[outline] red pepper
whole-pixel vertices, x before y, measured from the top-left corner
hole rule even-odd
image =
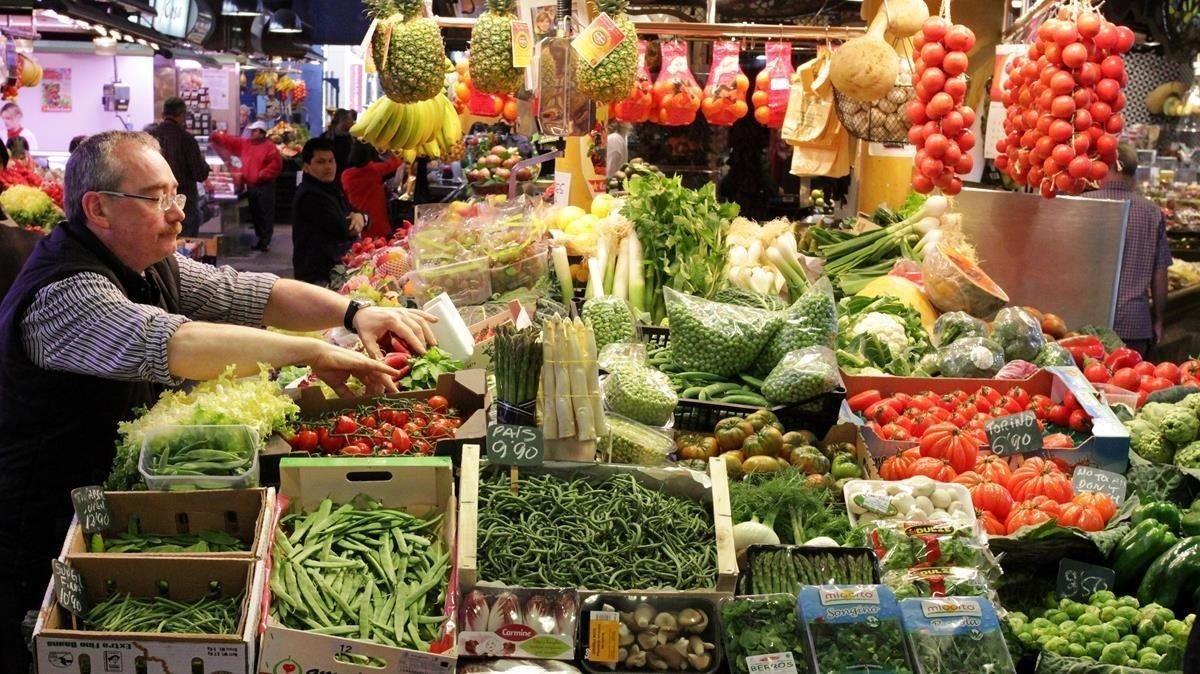
[[[1058,343],[1068,350],[1072,355],[1078,367],[1083,368],[1086,357],[1103,361],[1107,354],[1101,341],[1093,335],[1080,335],[1057,341]]]
[[[1116,349],[1104,359],[1104,364],[1109,371],[1115,371],[1125,367],[1133,367],[1143,360],[1141,356],[1136,350],[1125,347],[1121,347]]]

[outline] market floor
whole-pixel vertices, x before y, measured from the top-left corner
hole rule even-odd
[[[219,265],[229,265],[239,271],[268,272],[287,278],[293,278],[292,254],[293,250],[293,239],[290,225],[276,225],[273,237],[269,251],[265,253],[251,250],[246,250],[237,255],[220,256],[217,261]]]

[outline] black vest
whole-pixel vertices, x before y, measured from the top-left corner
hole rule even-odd
[[[94,272],[107,278],[133,301],[179,313],[179,270],[173,255],[155,264],[142,276],[125,267],[87,228],[63,223],[38,244],[0,305],[0,509],[34,501],[55,512],[69,507],[68,490],[78,486],[102,483],[113,463],[118,422],[131,419],[135,408],[152,405],[164,387],[146,382],[129,382],[39,368],[30,360],[22,343],[20,323],[39,289],[77,273]]]

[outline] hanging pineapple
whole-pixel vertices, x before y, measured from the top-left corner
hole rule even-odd
[[[524,81],[524,69],[512,66],[512,26],[517,20],[514,11],[514,0],[487,0],[486,10],[477,20],[471,34],[470,74],[475,88],[483,93],[496,94],[511,94],[516,92]]]
[[[638,42],[635,26],[627,14],[628,0],[597,0],[597,6],[600,11],[608,14],[625,37],[608,55],[595,66],[588,64],[585,59],[578,59],[577,80],[580,92],[600,103],[615,103],[626,99],[632,92],[637,80]]]
[[[447,61],[440,30],[435,20],[422,16],[423,0],[370,0],[371,14],[379,21],[372,37],[372,56],[383,90],[389,98],[398,103],[412,103],[432,98],[442,91]]]

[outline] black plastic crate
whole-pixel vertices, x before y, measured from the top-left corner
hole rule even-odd
[[[647,343],[648,347],[666,348],[669,344],[669,338],[670,332],[669,328],[653,326],[641,326],[642,340]]]
[[[817,569],[821,567],[821,558],[827,556],[837,561],[845,557],[852,557],[866,563],[870,571],[870,583],[864,583],[862,579],[836,575],[836,569],[830,569],[823,575],[817,579],[819,583],[808,582],[813,578],[801,578],[797,572],[797,587],[791,589],[790,594],[797,594],[800,585],[815,584],[879,584],[881,576],[875,552],[869,548],[859,547],[835,547],[792,545],[752,545],[746,550],[746,564],[741,565],[742,571],[738,582],[739,594],[749,595],[775,592],[764,588],[754,588],[753,571],[755,567],[755,560],[764,553],[781,552],[793,558],[804,558],[812,560]]]

